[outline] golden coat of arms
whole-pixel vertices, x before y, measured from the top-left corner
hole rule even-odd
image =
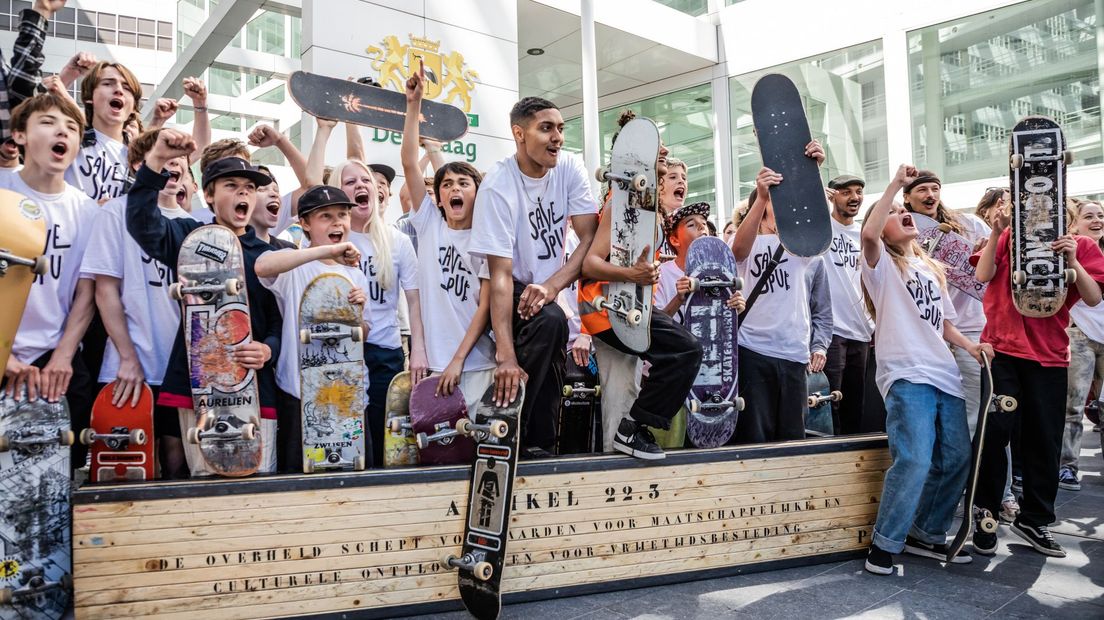
[[[424,64],[426,77],[425,98],[437,99],[443,95],[442,103],[451,104],[455,99],[466,114],[471,112],[471,93],[475,88],[479,73],[467,68],[463,55],[455,51],[445,55],[439,52],[440,42],[408,34],[409,44],[402,45],[397,35],[386,36],[379,45],[366,47],[366,53],[372,60],[372,67],[379,72],[379,81],[382,87],[405,92],[405,82],[418,68],[420,62]]]

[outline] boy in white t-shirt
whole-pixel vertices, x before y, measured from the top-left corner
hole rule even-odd
[[[24,195],[46,221],[47,238],[44,253],[49,265],[48,274],[37,278],[32,286],[4,373],[8,395],[20,395],[25,386],[29,398],[43,397],[54,403],[64,396],[69,400],[73,428],[87,427],[95,388],[93,379],[78,353],[79,344],[92,318],[94,303],[94,281],[81,275],[81,264],[97,211],[96,203],[64,181],[64,173],[76,155],[83,126],[83,116],[71,100],[53,93],[46,93],[28,99],[13,110],[11,120],[13,139],[25,149],[25,167],[18,172],[0,176],[0,187]],[[72,467],[83,467],[86,447],[74,445]]]
[[[558,293],[578,278],[585,255],[597,226],[597,205],[591,193],[587,173],[580,159],[562,152],[564,120],[558,108],[548,100],[528,96],[512,106],[510,121],[516,148],[515,154],[496,163],[485,176],[476,199],[469,253],[487,259],[491,280],[491,320],[496,342],[496,401],[503,405],[515,400],[520,383],[525,382],[521,441],[526,457],[548,456],[556,441],[556,422],[564,374],[568,330],[566,316],[555,301]],[[568,261],[564,259],[564,240],[569,216],[581,243]]]
[[[675,259],[661,264],[659,279],[653,299],[653,309],[657,308],[683,324],[683,307],[690,293],[690,281],[685,272],[687,254],[691,243],[698,238],[708,234],[707,219],[711,208],[709,204],[702,202],[681,207],[669,215],[663,226],[667,242],[675,251]],[[744,299],[742,293],[737,290],[730,297],[727,302],[728,307],[734,309],[739,313],[744,309]]]
[[[432,195],[420,181],[421,167],[418,157],[419,131],[418,119],[423,95],[424,75],[421,70],[406,82],[407,112],[401,152],[404,176],[412,181],[407,187],[414,206],[408,221],[414,228],[421,245],[418,255],[418,274],[422,325],[433,327],[433,337],[425,339],[429,370],[442,375],[437,390],[438,394],[451,394],[456,387],[461,388],[470,414],[474,417],[477,404],[494,379],[495,347],[489,335],[490,315],[490,287],[486,285],[489,277],[485,259],[469,255],[473,209],[482,177],[474,167],[465,162],[450,162],[437,167]]]
[[[120,63],[100,61],[90,70],[81,83],[81,98],[90,126],[82,140],[80,152],[66,174],[66,181],[77,187],[100,204],[124,194],[130,174],[127,162],[124,127],[131,114],[139,109],[142,90],[139,80],[129,69]]]
[[[363,317],[368,284],[364,274],[358,268],[361,254],[350,240],[350,209],[355,206],[340,189],[320,184],[307,190],[298,201],[298,219],[311,243],[308,249],[285,249],[262,254],[256,261],[256,273],[262,284],[273,292],[284,318],[282,339],[284,343],[276,365],[276,384],[287,397],[279,398],[277,406],[278,434],[278,471],[291,473],[300,471],[302,463],[301,391],[298,338],[299,328],[299,308],[303,292],[315,277],[329,272],[348,277],[354,288],[350,291],[348,302],[357,306]],[[372,434],[365,433],[365,457],[369,468],[373,465]],[[361,410],[366,406],[367,384],[362,390]],[[363,329],[367,335],[369,327],[366,321]]]

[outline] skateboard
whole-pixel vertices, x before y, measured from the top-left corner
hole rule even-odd
[[[476,441],[476,456],[473,462],[468,509],[461,556],[445,556],[443,566],[458,570],[458,584],[462,600],[470,613],[478,619],[493,619],[498,617],[501,607],[501,593],[500,588],[505,560],[513,490],[519,447],[521,406],[524,400],[524,386],[520,387],[515,400],[506,407],[498,407],[494,401],[494,388],[493,384],[483,395],[475,413],[475,421],[461,420],[457,427],[461,433],[471,435]]]
[[[410,371],[404,371],[397,374],[389,384],[386,399],[383,458],[385,468],[419,464],[419,454],[415,437],[409,425],[411,385]],[[391,431],[392,418],[400,419],[399,426],[396,432]]]
[[[1004,412],[1014,411],[1018,405],[1015,397],[994,395],[991,365],[987,355],[982,353],[983,360],[981,378],[981,398],[979,402],[978,419],[972,442],[972,457],[966,485],[964,502],[965,512],[959,528],[947,552],[948,563],[961,551],[972,532],[976,519],[978,528],[987,533],[995,533],[998,526],[997,518],[988,510],[980,509],[975,515],[973,508],[977,486],[977,477],[979,473],[985,433],[989,413],[995,406]],[[1003,446],[997,447],[1003,450]]]
[[[1074,270],[1066,268],[1065,256],[1051,250],[1051,243],[1065,234],[1066,168],[1072,160],[1072,151],[1067,151],[1063,134],[1057,123],[1047,117],[1031,116],[1022,120],[1013,128],[1010,140],[1010,185],[1013,204],[1010,241],[1012,293],[1014,305],[1021,314],[1030,317],[1045,317],[1054,315],[1064,304],[1067,286],[1077,278]]]
[[[299,71],[291,73],[288,83],[289,91],[294,101],[301,109],[315,117],[390,130],[401,134],[404,128],[407,105],[405,93],[386,90],[381,87]],[[425,99],[422,103],[419,131],[422,137],[442,142],[456,140],[468,132],[468,117],[461,109],[454,106]]]
[[[21,399],[0,398],[0,618],[62,618],[69,604],[72,587],[71,571],[70,454],[68,446],[73,443],[68,406],[66,400],[51,404],[42,399],[27,401],[24,393]]]
[[[753,89],[751,102],[753,121],[764,166],[782,175],[784,181],[769,189],[779,238],[784,248],[793,255],[808,257],[819,255],[828,249],[832,235],[829,211],[825,204],[825,194],[817,162],[804,154],[806,146],[812,139],[799,92],[789,79],[779,74],[768,74],[758,80]]]
[[[611,216],[610,263],[623,267],[631,267],[646,247],[653,253],[657,251],[658,227],[656,214],[658,203],[656,168],[660,140],[658,130],[654,122],[645,118],[634,118],[621,129],[611,152],[609,166],[597,170],[596,177],[600,182],[611,184]],[[606,309],[612,328],[620,341],[632,351],[645,352],[650,348],[650,319],[653,287],[629,282],[610,282],[605,286],[606,294],[593,300],[596,307]]]
[[[558,423],[555,453],[559,455],[595,452],[595,446],[601,444],[600,425],[600,408],[601,388],[597,381],[597,376],[588,368],[579,368],[569,358],[565,378],[567,382],[562,388],[562,397]]]
[[[363,308],[350,303],[347,299],[354,285],[342,275],[330,273],[317,276],[304,289],[299,306],[299,354],[303,457],[302,466],[305,474],[319,470],[366,469],[364,414],[366,403],[366,369],[363,356]]]
[[[238,346],[252,341],[248,298],[246,294],[243,256],[239,241],[229,229],[218,225],[208,225],[196,229],[186,237],[180,249],[177,264],[178,281],[169,286],[170,295],[181,302],[186,347],[189,360],[191,386],[197,423],[186,435],[188,443],[198,444],[203,457],[214,471],[225,476],[238,477],[253,474],[261,463],[260,407],[255,372],[233,362],[230,353]]]
[[[692,242],[687,253],[686,266],[692,292],[685,303],[682,322],[703,346],[703,357],[687,400],[687,435],[693,445],[702,448],[714,448],[726,444],[735,430],[739,411],[743,409],[743,399],[737,396],[737,314],[725,305],[731,295],[742,287],[742,279],[736,276],[736,264],[731,248],[717,237],[702,236]]]
[[[46,225],[43,212],[37,204],[19,194],[6,190],[0,190],[0,219],[4,224],[0,229],[0,295],[5,301],[0,307],[0,364],[6,365],[32,284],[41,277],[45,276],[49,266],[46,257],[42,255],[46,244]]]
[[[113,381],[102,389],[94,402],[91,414],[90,427],[82,430],[80,434],[80,442],[90,447],[91,459],[90,476],[91,482],[107,482],[119,480],[151,480],[155,478],[156,464],[153,424],[153,394],[148,385],[143,385],[137,406],[131,408],[129,399],[120,408],[112,405],[112,395],[115,385]]]
[[[976,270],[969,260],[974,251],[974,244],[952,230],[948,224],[938,222],[932,218],[922,214],[913,212],[912,217],[915,226],[919,232],[917,240],[929,255],[946,266],[947,283],[980,301],[987,287],[987,282],[979,282],[976,277]]]
[[[815,373],[807,373],[807,389],[808,395],[805,416],[805,428],[808,434],[815,436],[832,436],[834,432],[832,409],[832,403],[842,400],[842,394],[839,390],[834,391],[830,390],[830,385],[824,371]]]
[[[458,387],[451,395],[437,397],[436,392],[440,377],[433,376],[418,383],[409,393],[409,417],[390,417],[387,431],[390,435],[405,430],[413,433],[418,452],[418,459],[421,464],[443,465],[448,464],[466,464],[472,461],[475,446],[471,438],[457,431],[458,422],[470,420],[465,399]]]

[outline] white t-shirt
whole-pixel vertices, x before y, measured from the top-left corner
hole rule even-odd
[[[359,269],[342,265],[328,265],[320,261],[311,261],[287,272],[279,274],[274,278],[259,278],[260,282],[274,293],[283,319],[280,353],[276,366],[276,382],[280,389],[296,398],[300,398],[299,337],[299,308],[304,290],[317,276],[328,273],[336,273],[349,279],[355,287],[367,291],[368,284],[363,274]],[[293,252],[298,250],[286,249],[277,252]],[[369,323],[370,333],[375,328]],[[353,342],[351,346],[362,346]]]
[[[846,226],[831,218],[833,234],[832,242],[824,258],[824,262],[830,290],[833,319],[833,334],[851,340],[869,342],[872,336],[873,324],[866,310],[861,287],[861,278],[859,264],[861,260],[860,224],[856,223]]]
[[[982,301],[971,296],[955,287],[949,287],[949,298],[958,317],[953,322],[956,328],[963,333],[972,332],[981,333],[986,323]],[[989,226],[976,216],[971,214],[959,214],[959,218],[965,229],[962,235],[972,244],[989,237],[991,230]]]
[[[418,210],[411,213],[409,220],[417,232],[421,251],[418,255],[418,281],[423,327],[426,331],[425,345],[430,371],[442,372],[452,360],[476,314],[479,303],[481,279],[490,279],[486,261],[468,254],[471,230],[454,230],[449,228],[435,203],[427,195]],[[483,333],[465,359],[463,371],[475,371],[495,368],[495,346],[488,334]]]
[[[96,216],[92,235],[83,259],[82,272],[86,274],[110,276],[121,280],[120,290],[127,328],[148,384],[155,386],[161,385],[180,322],[178,303],[170,298],[167,288],[172,281],[169,268],[145,254],[127,231],[125,222],[126,196],[121,196],[103,205]],[[120,361],[119,352],[110,338],[106,344],[98,382],[106,383],[116,379]],[[174,207],[170,209],[160,208],[161,215],[171,219],[191,218],[182,208]]]
[[[127,158],[127,146],[94,129],[96,137],[95,144],[80,149],[75,160],[66,172],[65,177],[66,182],[76,187],[97,202],[105,198],[115,198],[123,194],[128,175]]]
[[[544,282],[563,266],[567,217],[597,214],[597,204],[591,194],[586,171],[580,158],[561,151],[559,164],[539,179],[528,178],[519,170],[515,155],[495,163],[480,185],[474,211],[470,252],[479,257],[493,256],[513,259],[513,278],[525,284]]]
[[[397,315],[398,307],[399,289],[406,291],[418,289],[417,276],[417,258],[409,238],[393,227],[385,224],[387,232],[391,237],[391,250],[394,267],[394,281],[389,289],[383,290],[376,280],[375,257],[374,247],[369,235],[360,233],[350,233],[349,240],[355,244],[361,253],[361,270],[368,280],[368,286],[365,290],[367,295],[366,315],[370,328],[366,343],[392,349],[401,347],[401,341]]]
[[[77,283],[81,276],[81,265],[99,207],[77,188],[67,185],[60,194],[44,194],[31,189],[17,173],[0,175],[0,187],[23,195],[42,209],[46,221],[47,238],[44,252],[49,264],[47,275],[36,278],[31,288],[20,324],[14,339],[12,354],[22,363],[30,363],[59,344],[72,303]]]
[[[811,324],[806,273],[814,258],[796,256],[784,251],[776,267],[751,309],[747,313],[739,328],[739,345],[759,354],[800,363],[808,363],[810,358],[809,345]],[[749,296],[779,246],[779,237],[774,234],[759,234],[756,238],[751,252],[744,261],[738,261],[738,271],[745,284],[745,290]]]
[[[954,322],[954,306],[948,302],[945,288],[941,288],[937,279],[920,258],[911,258],[904,276],[883,247],[880,259],[873,269],[862,260],[862,277],[876,310],[875,348],[877,352],[876,384],[884,399],[895,380],[903,379],[916,383],[929,384],[954,397],[964,398],[960,373],[954,357],[943,337],[945,319]]]
[[[1104,343],[1104,303],[1090,308],[1083,300],[1079,299],[1070,309],[1070,316],[1073,324],[1078,328],[1091,340],[1098,343]]]
[[[659,282],[654,289],[653,300],[653,311],[662,311],[677,294],[676,282],[686,274],[677,264],[677,259],[664,262],[659,267]],[[685,304],[681,304],[672,317],[677,323],[683,323]]]
[[[567,318],[569,331],[568,346],[570,348],[581,332],[581,319],[578,308],[578,280],[576,279],[567,287],[561,290],[557,296],[557,303],[563,310]],[[564,250],[565,261],[569,259],[571,255],[579,245],[580,241],[573,228],[569,228],[565,241]]]

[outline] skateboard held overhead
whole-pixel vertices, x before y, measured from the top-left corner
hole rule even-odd
[[[383,457],[384,468],[419,464],[419,453],[410,421],[411,378],[409,371],[403,371],[394,376],[389,385],[386,400]]]
[[[611,216],[610,263],[622,267],[632,267],[646,248],[651,254],[657,251],[658,228],[657,213],[658,201],[656,168],[660,142],[658,129],[652,120],[644,118],[635,118],[622,127],[611,152],[609,167],[597,170],[596,177],[601,182],[609,182],[611,186]],[[606,295],[597,297],[594,301],[595,306],[607,310],[612,328],[620,341],[633,351],[646,352],[650,346],[650,322],[653,286],[627,282],[611,282],[606,285]]]
[[[974,245],[965,238],[951,230],[948,224],[939,222],[923,214],[912,212],[913,223],[919,232],[917,240],[929,255],[946,266],[947,283],[980,301],[989,283],[977,281],[976,270],[969,260],[974,251]]]
[[[4,222],[0,230],[0,297],[5,301],[0,307],[0,365],[6,366],[32,285],[38,278],[47,277],[48,266],[46,257],[42,255],[46,244],[46,226],[43,212],[37,204],[17,193],[7,190],[0,190],[0,221]]]
[[[239,241],[229,229],[218,225],[208,225],[196,229],[186,237],[179,251],[177,266],[178,282],[170,285],[169,294],[182,302],[182,317],[190,369],[191,386],[197,423],[187,434],[186,441],[198,445],[204,458],[212,469],[224,476],[245,476],[256,472],[261,463],[260,406],[255,372],[234,362],[230,353],[237,347],[252,341],[249,304],[245,289],[244,261]]]
[[[817,162],[804,154],[806,147],[812,139],[799,92],[789,79],[779,74],[767,74],[754,85],[751,102],[753,121],[764,166],[782,175],[783,181],[769,189],[780,242],[787,251],[797,256],[811,257],[821,254],[828,249],[832,234],[829,211]]]
[[[1066,167],[1072,160],[1072,151],[1068,151],[1061,128],[1051,119],[1039,116],[1023,118],[1013,129],[1010,140],[1010,188],[1013,206],[1010,238],[1012,291],[1013,301],[1018,311],[1027,317],[1046,317],[1055,314],[1064,304],[1067,288],[1076,278],[1076,272],[1066,268],[1065,256],[1051,250],[1051,244],[1066,232],[1065,210],[1066,194]]]
[[[107,482],[121,480],[151,480],[155,478],[156,464],[153,424],[153,393],[148,385],[142,385],[137,406],[133,407],[129,398],[120,408],[112,404],[115,381],[105,386],[99,393],[92,407],[90,427],[82,430],[80,434],[80,442],[90,447],[91,457],[90,478],[92,482]]]
[[[436,396],[440,376],[434,376],[423,380],[413,387],[410,394],[409,427],[414,434],[419,453],[419,461],[423,464],[469,464],[472,460],[475,446],[471,438],[459,432],[459,424],[470,420],[464,396],[458,387],[449,395]],[[398,418],[392,418],[390,433],[403,430]]]

